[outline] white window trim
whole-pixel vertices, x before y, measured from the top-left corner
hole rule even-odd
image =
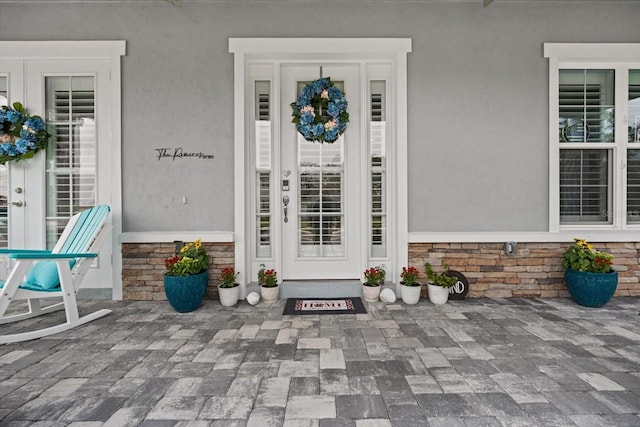
[[[625,160],[621,154],[626,146],[626,134],[622,136],[624,128],[619,121],[626,121],[627,102],[620,102],[622,90],[626,93],[627,88],[624,70],[630,67],[635,68],[640,62],[640,43],[544,43],[544,57],[549,59],[549,231],[553,233],[576,231],[608,231],[613,234],[640,229],[639,225],[626,225],[626,190],[624,173],[613,173],[613,223],[604,225],[561,225],[559,207],[559,162],[560,144],[557,137],[557,119],[559,115],[559,69],[578,68],[583,69],[604,67],[616,70],[616,112],[615,143],[610,145],[614,152],[613,161],[613,171],[621,171]]]
[[[111,173],[111,199],[110,204],[112,216],[112,231],[111,235],[113,255],[112,265],[113,271],[113,280],[112,299],[121,301],[123,297],[122,286],[122,252],[121,247],[122,219],[122,194],[121,141],[121,57],[126,54],[126,42],[121,40],[115,41],[0,41],[0,60],[10,60],[14,59],[25,60],[33,59],[48,60],[58,60],[65,59],[74,60],[99,59],[109,61],[111,77],[110,85],[111,109],[111,140],[112,152]]]
[[[245,141],[246,124],[245,105],[247,98],[245,83],[246,66],[249,62],[262,59],[269,61],[277,60],[282,61],[318,57],[343,58],[353,60],[373,60],[381,58],[391,60],[393,64],[394,90],[397,102],[394,106],[397,113],[395,132],[395,170],[396,178],[394,192],[395,223],[394,244],[390,246],[389,257],[395,260],[395,264],[399,266],[408,265],[408,190],[407,161],[407,55],[411,50],[411,39],[405,38],[229,38],[229,52],[234,54],[234,159],[235,265],[236,271],[248,271],[250,259],[249,231],[247,227],[250,222],[246,215],[254,215],[248,208],[250,203],[247,199],[247,155]],[[240,277],[239,281],[242,288],[241,295],[246,296],[246,286],[252,279],[247,277]]]

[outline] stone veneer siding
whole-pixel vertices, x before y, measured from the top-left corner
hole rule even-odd
[[[171,243],[123,243],[122,247],[123,263],[122,277],[123,281],[123,300],[166,300],[163,282],[163,276],[165,272],[164,259],[173,255],[175,251],[175,245]],[[217,286],[219,282],[221,268],[234,266],[234,243],[212,243],[202,242],[208,252],[210,260],[209,277],[209,282],[206,299],[217,299]]]
[[[451,269],[459,271],[468,278],[470,286],[469,297],[549,297],[568,296],[563,280],[563,272],[561,266],[562,255],[570,243],[528,243],[518,242],[518,250],[516,256],[507,256],[504,252],[502,243],[410,243],[409,248],[409,264],[421,270],[420,280],[426,284],[424,269],[425,261],[439,267],[444,260]],[[640,242],[633,243],[594,243],[594,247],[601,251],[611,253],[614,257],[614,269],[620,273],[616,296],[640,296]],[[423,288],[423,298],[427,291]]]
[[[469,297],[549,297],[568,296],[563,280],[563,274],[560,263],[568,243],[528,243],[518,242],[518,253],[513,257],[505,255],[502,243],[410,243],[409,248],[409,263],[420,270],[420,280],[425,283],[424,263],[428,261],[438,267],[444,260],[453,269],[461,272],[468,278],[470,285]],[[123,243],[123,299],[128,300],[166,300],[163,285],[164,259],[172,255],[176,246],[172,243]],[[596,243],[595,248],[614,254],[614,267],[619,273],[619,281],[616,296],[640,296],[640,243]],[[234,266],[234,243],[208,243],[204,242],[210,257],[209,286],[206,298],[217,299],[217,287],[221,268]],[[427,297],[425,287],[422,296]]]

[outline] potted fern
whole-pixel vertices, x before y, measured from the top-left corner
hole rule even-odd
[[[451,287],[456,283],[458,279],[457,277],[448,275],[449,268],[448,264],[443,262],[442,267],[443,272],[439,273],[434,271],[430,263],[426,262],[425,265],[426,274],[429,281],[427,284],[428,294],[429,300],[436,305],[441,305],[447,302]]]

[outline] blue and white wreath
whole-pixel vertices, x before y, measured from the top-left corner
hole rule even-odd
[[[296,124],[297,131],[308,141],[333,143],[345,132],[349,117],[347,110],[348,104],[343,92],[327,77],[316,80],[306,85],[302,90],[296,102],[291,103],[293,117],[292,122]]]
[[[7,161],[18,161],[21,159],[32,158],[36,152],[47,147],[48,142],[51,135],[46,131],[45,123],[41,117],[28,115],[25,109],[20,102],[15,102],[12,107],[4,106],[0,109],[0,164],[4,165]]]

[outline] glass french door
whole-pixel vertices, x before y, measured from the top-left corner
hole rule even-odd
[[[98,60],[76,61],[68,60],[0,62],[0,102],[9,105],[19,100],[30,114],[40,115],[45,121],[52,137],[48,148],[32,158],[0,166],[0,247],[53,248],[70,218],[85,209],[101,203],[109,204],[110,184],[108,167],[99,168],[99,164],[110,165],[109,130],[110,124],[108,86],[108,63]],[[111,261],[111,245],[109,240],[85,280],[84,287],[111,288],[113,284]]]
[[[358,279],[361,272],[361,239],[366,221],[360,217],[361,198],[366,192],[367,184],[360,181],[360,162],[361,156],[359,90],[359,67],[346,66],[283,66],[281,80],[282,96],[281,103],[281,175],[276,198],[281,212],[282,276],[283,280],[328,279]],[[290,102],[296,99],[305,84],[321,77],[329,77],[348,96],[350,120],[347,130],[338,140],[331,144],[306,141],[296,130],[291,121]]]

